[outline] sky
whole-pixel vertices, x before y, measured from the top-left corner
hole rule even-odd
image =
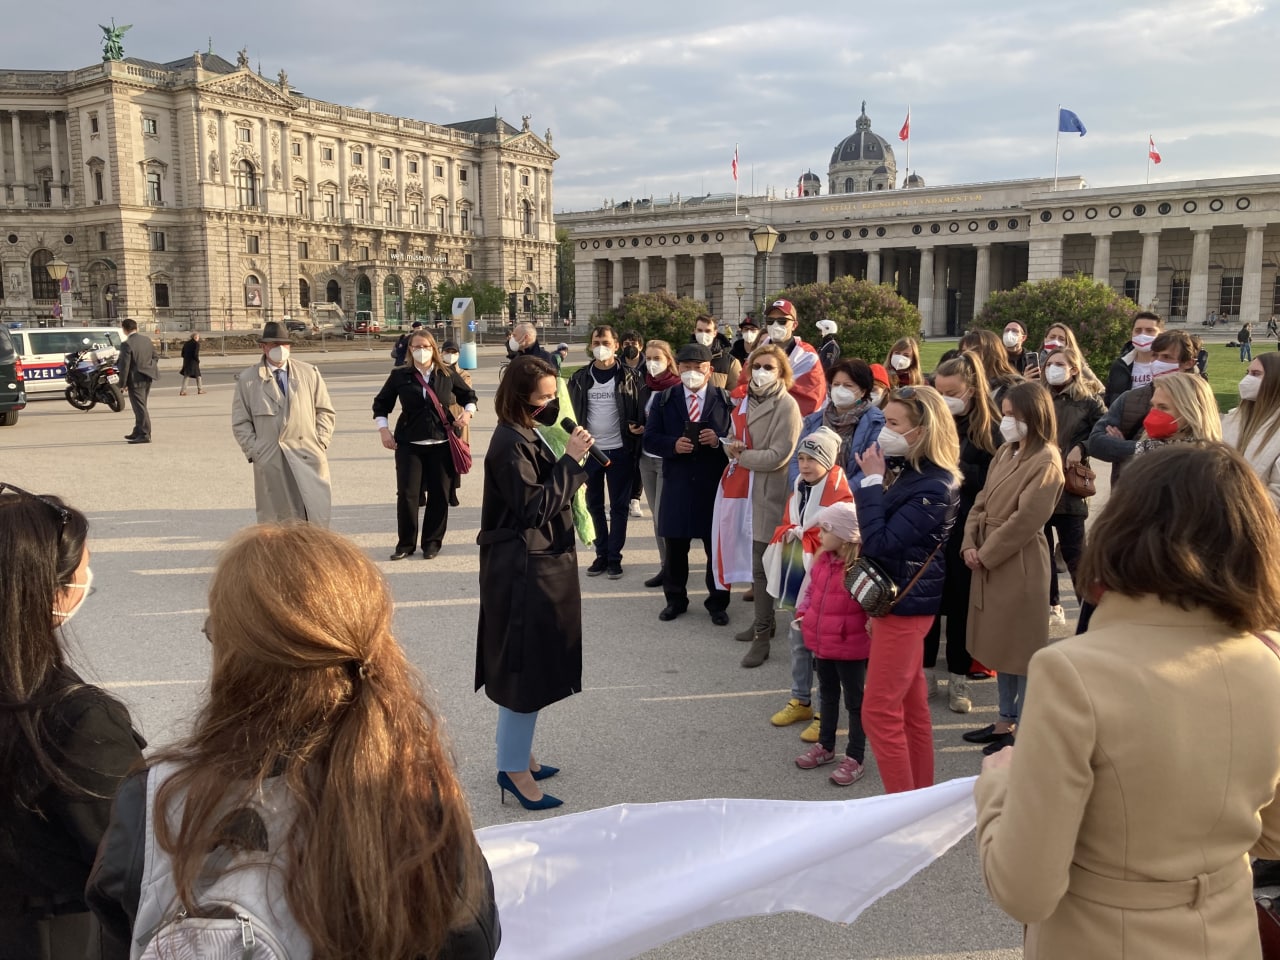
[[[863,99],[875,131],[892,143],[903,176],[906,150],[896,135],[911,107],[911,166],[931,186],[1053,175],[1058,104],[1078,114],[1089,133],[1061,136],[1059,170],[1099,187],[1141,183],[1147,176],[1147,140],[1152,135],[1164,162],[1150,167],[1151,182],[1280,173],[1279,73],[1273,67],[1280,39],[1280,0],[1073,0],[918,0],[909,4],[790,5],[750,0],[648,0],[625,4],[556,0],[519,3],[297,0],[156,3],[152,0],[67,1],[58,5],[58,37],[40,4],[12,5],[0,36],[0,75],[6,69],[74,69],[101,59],[100,23],[134,24],[124,38],[125,55],[166,62],[210,47],[232,62],[241,47],[270,79],[284,67],[295,90],[325,100],[443,124],[498,114],[517,127],[526,113],[535,132],[555,135],[555,211],[592,209],[633,197],[734,192],[730,161],[738,144],[741,194],[791,190],[808,168],[823,178],[834,146],[853,130]]]

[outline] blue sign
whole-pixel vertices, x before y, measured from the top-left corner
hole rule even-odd
[[[478,323],[476,320],[468,321],[468,328],[470,332],[475,332],[478,327]]]
[[[29,365],[24,367],[24,380],[59,380],[65,378],[66,370],[65,365],[49,366],[41,366]]]

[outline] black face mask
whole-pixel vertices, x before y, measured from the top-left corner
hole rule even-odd
[[[532,408],[532,417],[536,422],[545,426],[555,426],[559,421],[559,402],[557,397],[542,406]]]
[[[639,354],[638,348],[633,344],[628,344],[622,348],[622,355],[624,359],[631,360],[636,358]]]

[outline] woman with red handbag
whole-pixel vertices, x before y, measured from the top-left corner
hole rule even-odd
[[[413,555],[417,543],[419,500],[425,494],[426,502],[421,534],[422,558],[431,559],[439,554],[447,527],[449,501],[454,478],[469,467],[469,462],[456,463],[454,445],[460,443],[456,431],[468,425],[476,408],[476,395],[455,368],[444,363],[433,336],[423,328],[410,334],[408,362],[394,368],[372,404],[383,446],[396,454],[398,540],[390,560],[399,560]],[[393,433],[388,418],[398,402],[401,410]],[[454,403],[462,404],[462,414],[455,418],[447,410]]]

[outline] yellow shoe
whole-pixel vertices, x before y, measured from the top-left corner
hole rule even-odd
[[[811,705],[802,704],[798,699],[789,699],[786,706],[772,716],[771,721],[773,725],[781,727],[790,725],[797,722],[810,720],[814,715]]]
[[[800,735],[801,740],[808,743],[817,743],[819,738],[820,726],[820,714],[815,713],[810,724],[804,729]]]

